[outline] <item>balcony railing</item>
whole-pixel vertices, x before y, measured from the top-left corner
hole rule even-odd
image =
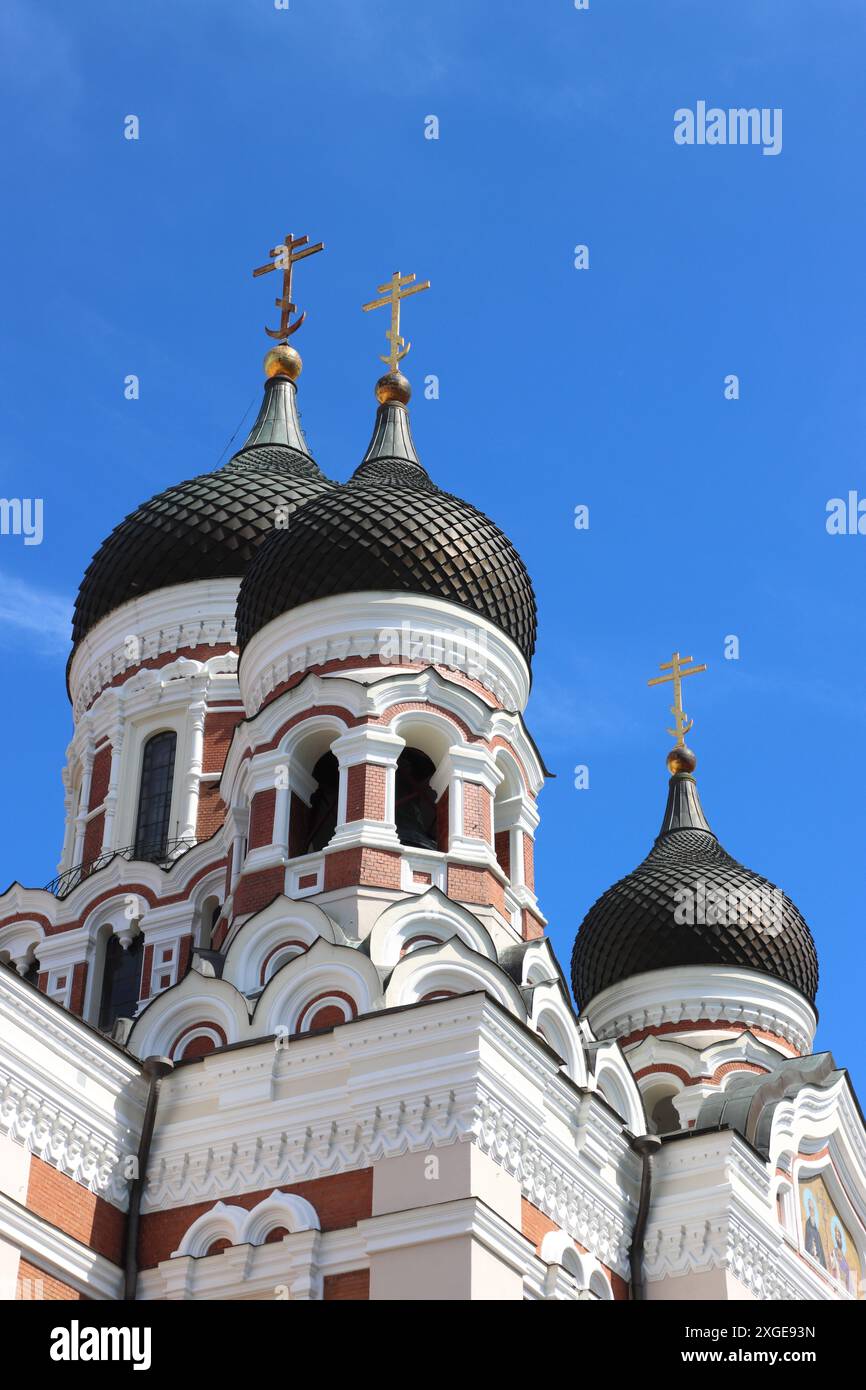
[[[66,870],[45,885],[45,890],[62,900],[82,882],[109,864],[116,858],[122,858],[128,861],[149,862],[166,869],[198,842],[193,839],[182,838],[171,840],[152,853],[137,851],[135,846],[107,850],[95,858]]]

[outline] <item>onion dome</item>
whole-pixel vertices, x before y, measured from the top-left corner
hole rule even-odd
[[[300,371],[300,357],[282,344],[265,357],[267,379],[260,412],[242,449],[224,467],[197,476],[157,494],[124,519],[102,544],[88,567],[78,593],[73,618],[73,644],[77,644],[97,622],[120,605],[163,587],[203,580],[241,577],[263,541],[303,503],[335,487],[322,473],[310,454],[297,411],[295,379]]]
[[[606,891],[587,913],[576,939],[572,959],[572,980],[576,998],[582,1008],[602,991],[640,973],[682,966],[731,966],[761,972],[789,984],[813,1003],[818,985],[818,960],[810,930],[797,908],[778,888],[731,857],[722,847],[705,818],[693,775],[696,759],[688,748],[672,749],[667,761],[672,774],[661,830],[648,856],[637,868]]]
[[[241,648],[271,620],[307,602],[340,594],[364,591],[401,591],[441,598],[476,613],[500,628],[514,641],[528,662],[535,648],[536,608],[531,582],[517,550],[490,519],[466,502],[437,488],[419,461],[413,441],[407,406],[411,391],[407,378],[392,370],[377,383],[378,410],[371,440],[360,466],[348,483],[314,499],[296,513],[287,532],[275,533],[253,562],[241,588],[237,613],[237,631]]]

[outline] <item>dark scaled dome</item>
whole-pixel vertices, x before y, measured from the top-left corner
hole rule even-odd
[[[818,960],[810,929],[794,904],[769,881],[747,869],[722,848],[705,819],[694,779],[685,771],[672,775],[663,826],[647,858],[632,872],[608,889],[587,913],[576,939],[572,959],[572,986],[581,1008],[605,989],[639,973],[680,966],[711,965],[743,967],[776,977],[814,1002],[818,983]]]
[[[241,586],[237,614],[237,631],[241,648],[272,619],[311,600],[358,591],[403,591],[445,599],[482,616],[506,632],[529,662],[536,642],[536,606],[531,582],[517,550],[490,519],[466,502],[437,488],[417,459],[404,402],[390,398],[380,405],[372,438],[364,459],[351,480],[298,509],[285,533],[276,533],[260,551]]]
[[[278,507],[291,514],[306,501],[334,487],[311,457],[297,414],[295,383],[284,375],[267,380],[262,407],[244,447],[223,467],[164,490],[126,517],[102,544],[87,569],[77,597],[73,619],[73,644],[77,644],[97,622],[123,603],[164,587],[200,580],[242,577],[260,544],[273,532]]]

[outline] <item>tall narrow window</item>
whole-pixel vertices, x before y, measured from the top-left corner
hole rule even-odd
[[[143,951],[143,938],[139,932],[125,951],[116,935],[112,934],[106,943],[98,1024],[99,1030],[108,1031],[112,1029],[118,1018],[134,1018],[140,992]]]
[[[328,844],[336,829],[338,805],[339,769],[337,758],[329,751],[320,757],[313,770],[313,776],[317,784],[310,803],[308,842],[306,848],[306,853],[317,852]]]
[[[166,852],[169,832],[173,777],[177,736],[172,730],[152,736],[145,744],[143,758],[135,842],[135,857],[139,859],[156,860],[163,858]]]
[[[436,797],[429,781],[435,771],[435,765],[425,753],[415,748],[404,748],[397,761],[395,815],[398,838],[405,845],[435,850],[437,846],[436,811]]]

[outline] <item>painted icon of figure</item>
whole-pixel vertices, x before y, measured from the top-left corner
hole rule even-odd
[[[822,1267],[827,1268],[826,1258],[818,1226],[816,1205],[811,1193],[805,1192],[803,1196],[803,1206],[806,1217],[804,1225],[804,1247],[806,1252],[820,1263]]]
[[[846,1258],[846,1247],[847,1243],[840,1222],[835,1217],[831,1226],[833,1245],[831,1253],[831,1272],[844,1286],[850,1292],[854,1292],[852,1272]]]

